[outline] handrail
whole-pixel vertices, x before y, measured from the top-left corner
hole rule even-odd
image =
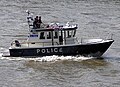
[[[52,43],[50,42],[24,42],[20,42],[21,48],[22,46],[22,44],[27,44],[29,48],[30,43],[32,44],[33,43],[33,44],[36,43],[42,43],[42,47],[43,45],[44,47],[45,43],[51,43],[52,46]],[[11,44],[11,46],[15,45],[17,44],[13,41]],[[61,45],[57,42],[53,42],[57,44],[55,45]]]
[[[24,44],[29,43],[27,44],[32,43],[52,43],[50,42],[22,42],[19,44]],[[58,42],[53,42],[56,43],[59,45]],[[14,40],[12,43],[15,44]]]

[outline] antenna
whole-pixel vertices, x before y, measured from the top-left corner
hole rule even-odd
[[[29,27],[30,29],[30,26],[34,26],[32,25],[33,21],[33,14],[28,10],[26,10],[27,15],[28,13],[27,20]]]
[[[113,35],[115,34],[111,34],[111,38],[109,39],[113,39]]]

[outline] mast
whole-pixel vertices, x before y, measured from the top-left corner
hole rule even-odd
[[[28,10],[26,10],[27,15],[28,13],[27,20],[29,27],[30,30],[30,26],[33,26],[33,14]]]

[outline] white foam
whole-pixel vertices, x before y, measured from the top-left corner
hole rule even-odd
[[[3,53],[0,53],[0,57],[2,57]]]
[[[0,57],[2,57],[2,55],[8,53],[9,50],[5,48],[0,48]]]
[[[53,62],[63,60],[69,60],[73,61],[86,60],[94,58],[92,57],[88,57],[78,56],[80,57],[74,56],[58,56],[52,55],[54,56],[46,56],[42,57],[30,58],[16,57],[2,57],[1,59],[15,60],[20,60],[18,61],[23,60],[27,60],[28,61],[29,60],[43,62]]]

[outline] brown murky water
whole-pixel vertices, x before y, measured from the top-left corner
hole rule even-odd
[[[102,59],[98,59],[91,57],[78,57],[66,56],[68,57],[60,56],[62,57],[54,56],[50,56],[34,58],[8,57],[4,57],[0,56],[0,87],[119,87],[120,85],[120,37],[119,39],[120,33],[120,1],[118,0],[1,0],[0,3],[0,49],[1,55],[0,53],[1,56],[3,52],[7,52],[11,42],[13,39],[21,37],[24,38],[27,36],[28,30],[26,19],[27,14],[25,12],[27,9],[31,11],[34,15],[41,15],[42,17],[43,22],[71,22],[76,23],[80,26],[77,32],[77,36],[79,40],[82,38],[94,38],[98,37],[103,38],[110,38],[110,34],[113,34],[113,38],[115,41],[105,54],[102,57]]]

